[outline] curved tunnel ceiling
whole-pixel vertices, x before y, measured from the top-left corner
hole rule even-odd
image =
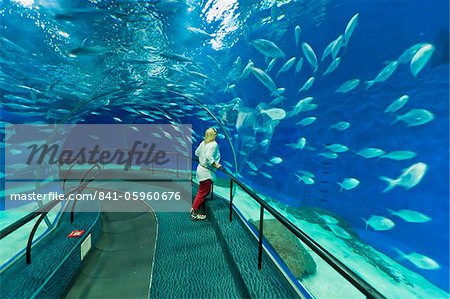
[[[129,114],[146,108],[146,113],[136,113],[136,118],[145,117],[150,121],[155,110],[163,111],[170,122],[180,123],[180,117],[184,123],[190,122],[189,118],[196,118],[195,111],[204,110],[214,124],[222,128],[231,148],[236,166],[236,158],[230,136],[220,122],[205,105],[213,98],[209,91],[220,88],[221,82],[208,76],[208,64],[195,62],[195,50],[214,36],[190,24],[194,14],[193,7],[180,1],[128,2],[123,1],[76,4],[61,3],[56,1],[30,1],[3,2],[0,12],[4,20],[2,36],[2,73],[1,88],[8,92],[21,95],[6,97],[5,111],[11,111],[11,116],[3,115],[5,120],[12,123],[16,122],[15,117],[27,116],[30,122],[59,123],[81,123],[98,111],[108,111],[115,122],[111,109],[129,107],[136,110],[128,110]],[[221,2],[208,2],[200,13],[216,21],[220,19],[220,13],[210,14],[207,9],[215,10]],[[187,98],[194,107],[187,109],[183,103]],[[221,31],[216,39],[224,39],[226,32]],[[20,32],[24,38],[19,39],[11,32]],[[226,25],[223,21],[219,26],[219,31]]]

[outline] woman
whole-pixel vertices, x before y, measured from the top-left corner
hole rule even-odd
[[[195,155],[199,157],[199,164],[196,170],[196,177],[199,183],[199,187],[191,211],[191,220],[202,220],[206,219],[206,215],[198,212],[199,207],[202,205],[210,191],[212,183],[215,178],[214,170],[221,167],[219,163],[221,156],[219,151],[217,142],[215,140],[217,136],[217,130],[214,128],[208,128],[205,133],[204,139],[195,151]]]

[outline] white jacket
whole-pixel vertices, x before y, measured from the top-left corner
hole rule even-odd
[[[215,172],[209,169],[216,169],[211,165],[214,163],[218,164],[220,160],[221,156],[219,151],[217,142],[215,141],[209,142],[207,145],[203,140],[195,151],[195,155],[199,157],[199,164],[196,170],[196,177],[199,182],[209,179],[214,181],[215,177]]]

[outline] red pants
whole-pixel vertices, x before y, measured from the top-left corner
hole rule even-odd
[[[206,196],[210,193],[212,182],[212,180],[208,179],[207,180],[201,181],[199,184],[199,188],[192,207],[194,210],[198,210],[200,206],[204,203]]]

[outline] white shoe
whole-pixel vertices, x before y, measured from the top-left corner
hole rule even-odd
[[[196,213],[198,214],[192,214],[191,217],[192,220],[204,220],[206,219],[206,215],[204,214]]]

